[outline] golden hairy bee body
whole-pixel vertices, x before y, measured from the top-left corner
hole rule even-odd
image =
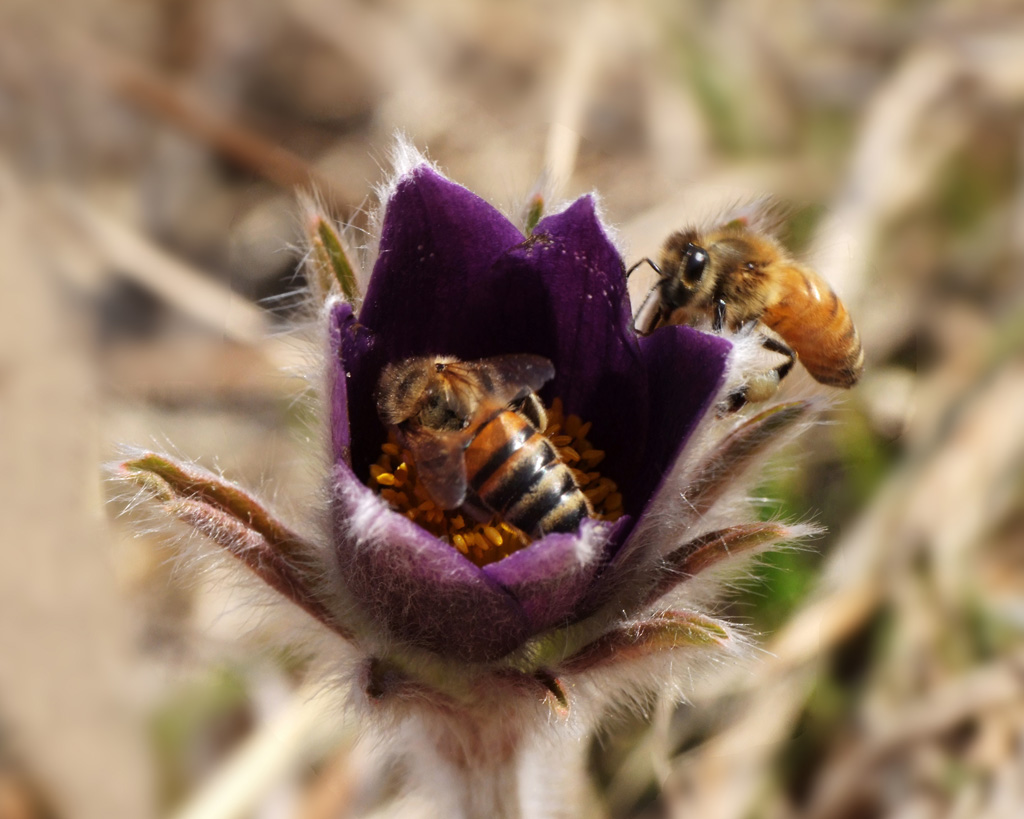
[[[739,219],[710,230],[685,229],[672,234],[664,244],[656,269],[660,277],[637,315],[637,330],[646,334],[665,324],[693,324],[708,318],[718,332],[725,327],[735,330],[750,322],[760,321],[777,334],[818,382],[849,389],[862,375],[864,359],[860,337],[849,313],[831,286],[817,272],[797,261],[781,243],[768,234],[752,229]]]
[[[546,427],[545,410],[534,392],[555,375],[550,361],[536,355],[508,355],[468,362],[445,357],[418,357],[387,365],[380,378],[376,403],[381,419],[411,452],[422,484],[438,507],[446,510],[459,508],[481,523],[497,517],[535,538],[550,532],[573,532],[592,511],[569,468],[560,459],[553,445],[540,431]]]

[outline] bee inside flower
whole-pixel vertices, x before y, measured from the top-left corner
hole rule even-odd
[[[377,462],[370,467],[371,485],[380,486],[381,495],[390,505],[480,565],[497,561],[550,532],[575,532],[585,517],[614,521],[621,517],[621,496],[614,482],[593,469],[605,455],[586,439],[590,426],[574,415],[565,420],[559,398],[549,413],[535,393],[555,374],[550,361],[539,356],[506,355],[468,363],[445,357],[412,358],[385,368],[378,389],[378,409],[391,434]]]

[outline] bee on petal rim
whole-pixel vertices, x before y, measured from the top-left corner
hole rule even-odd
[[[411,452],[423,486],[440,509],[461,509],[481,523],[496,517],[536,538],[550,532],[576,532],[584,518],[593,515],[589,502],[550,441],[540,432],[547,426],[545,411],[535,392],[555,375],[550,360],[536,355],[505,355],[469,362],[439,356],[411,358],[385,367],[378,384],[377,407],[381,419]]]
[[[846,388],[854,386],[863,372],[864,356],[859,334],[845,306],[828,283],[819,274],[796,260],[775,238],[750,226],[741,218],[706,231],[690,228],[673,233],[662,247],[658,264],[644,258],[630,269],[627,275],[646,261],[660,276],[635,317],[636,328],[643,336],[667,324],[698,324],[709,321],[714,332],[737,329],[758,321],[772,332],[765,334],[764,348],[788,359],[775,370],[777,383],[788,373],[797,358],[819,383]]]

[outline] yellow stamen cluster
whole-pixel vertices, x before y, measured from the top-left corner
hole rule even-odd
[[[623,515],[622,505],[623,499],[616,483],[609,478],[603,476],[594,468],[605,458],[605,451],[594,448],[588,439],[592,424],[588,420],[585,424],[580,417],[574,414],[565,417],[561,399],[557,397],[546,411],[548,423],[543,433],[555,447],[562,462],[569,466],[580,488],[590,503],[596,519],[614,521]]]
[[[497,517],[486,523],[479,523],[458,510],[442,510],[435,505],[418,479],[415,464],[410,452],[402,448],[392,434],[382,448],[381,456],[370,468],[370,483],[391,506],[434,535],[450,544],[480,566],[497,561],[530,544],[531,537]],[[548,424],[543,433],[553,444],[560,458],[571,470],[579,486],[589,501],[596,519],[614,521],[622,515],[622,496],[614,482],[594,469],[603,459],[606,453],[593,447],[587,437],[592,426],[575,415],[565,416],[561,400],[556,398],[548,412]]]

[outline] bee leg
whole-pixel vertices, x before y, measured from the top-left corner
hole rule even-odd
[[[714,314],[712,326],[713,333],[721,333],[725,327],[726,311],[726,304],[724,299],[720,298],[715,302],[714,309]]]
[[[663,275],[659,267],[649,257],[644,257],[632,266],[626,271],[626,278],[628,279],[635,270],[645,263],[651,266],[653,270],[657,273],[659,277]]]
[[[717,410],[719,417],[734,413],[747,404],[748,400],[748,386],[744,385],[725,396],[718,406]]]
[[[778,337],[766,336],[763,345],[765,349],[785,356],[787,360],[781,365],[775,369],[778,375],[780,381],[788,375],[795,363],[796,359],[796,353]]]
[[[636,269],[646,263],[658,274],[659,280],[653,285],[641,306],[634,316],[634,328],[637,333],[643,336],[648,335],[662,323],[667,317],[661,303],[660,287],[665,277],[658,265],[648,257],[644,257],[629,268],[625,273],[627,281]]]
[[[765,335],[762,342],[762,348],[767,351],[784,357],[784,361],[779,365],[773,368],[753,375],[748,381],[746,388],[746,397],[748,401],[755,402],[767,400],[777,392],[783,379],[787,376],[792,369],[796,359],[794,351],[780,339],[772,335]]]
[[[520,414],[538,430],[542,432],[547,426],[547,417],[542,403],[536,393],[530,392],[519,401],[512,404],[511,406],[514,411]]]
[[[717,410],[720,417],[736,412],[748,403],[758,403],[772,398],[779,389],[782,381],[792,369],[796,359],[794,351],[773,332],[762,329],[760,347],[767,352],[785,358],[781,364],[767,369],[754,368],[746,374],[745,381],[741,386],[729,393],[719,402]],[[744,329],[750,328],[749,324]]]
[[[667,316],[665,311],[661,304],[660,281],[651,288],[634,317],[634,329],[640,336],[647,336],[663,323]]]

